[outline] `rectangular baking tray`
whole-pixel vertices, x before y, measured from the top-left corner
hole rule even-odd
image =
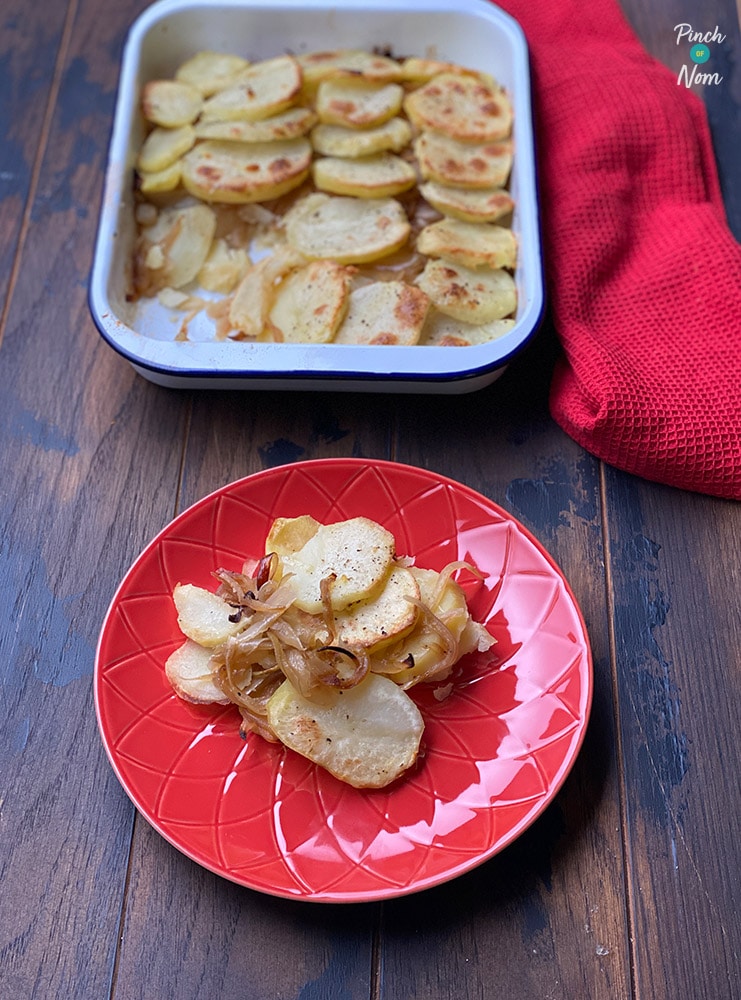
[[[167,387],[329,390],[464,393],[494,382],[537,330],[545,306],[537,191],[528,52],[524,35],[516,20],[484,0],[438,0],[416,2],[345,0],[340,7],[315,0],[276,0],[269,4],[239,0],[208,3],[191,0],[160,0],[142,13],[131,28],[124,51],[89,292],[90,311],[102,337],[146,379]],[[170,314],[156,300],[128,301],[127,294],[135,235],[133,189],[135,160],[146,130],[139,109],[140,90],[147,80],[171,77],[179,64],[196,52],[205,49],[239,54],[254,61],[289,52],[296,54],[329,49],[388,49],[398,57],[413,55],[445,60],[491,73],[508,92],[514,108],[514,160],[509,189],[516,204],[512,224],[518,243],[518,264],[515,275],[519,299],[515,326],[499,339],[482,345],[459,347],[280,344],[214,340],[188,330],[193,339],[175,340],[183,314]]]

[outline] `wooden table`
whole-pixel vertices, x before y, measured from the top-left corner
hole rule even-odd
[[[557,345],[548,326],[498,383],[478,393],[454,398],[292,393],[277,395],[162,390],[138,376],[96,335],[85,300],[122,43],[142,0],[83,0],[35,4],[5,0],[0,28],[0,105],[4,136],[0,150],[0,355],[2,478],[0,654],[3,706],[0,878],[0,995],[7,1000],[66,998],[302,998],[416,998],[652,998],[727,1000],[741,997],[741,853],[739,849],[739,571],[741,555],[739,505],[641,481],[598,462],[562,433],[547,413],[547,389]],[[351,454],[421,465],[468,484],[507,508],[533,532],[564,570],[586,618],[594,654],[595,704],[582,753],[554,803],[520,839],[485,865],[439,888],[385,903],[322,907],[260,895],[214,876],[173,849],[139,817],[111,771],[98,734],[92,698],[93,647],[115,586],[139,551],[177,512],[222,484],[278,463]],[[739,160],[738,24],[731,0],[704,4],[702,23],[728,34],[727,86],[698,88],[708,103],[731,225],[741,235]],[[699,18],[700,5],[624,0],[625,11],[649,49],[677,69],[673,24]]]

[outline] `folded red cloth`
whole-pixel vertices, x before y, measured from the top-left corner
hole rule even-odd
[[[727,227],[711,140],[702,102],[641,46],[614,0],[535,2],[531,0],[502,0],[500,5],[520,22],[530,46],[547,285],[555,326],[564,350],[552,382],[550,405],[555,421],[584,448],[609,464],[651,480],[709,494],[741,499],[741,248]]]

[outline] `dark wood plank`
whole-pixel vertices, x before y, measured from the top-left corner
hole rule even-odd
[[[741,915],[738,908],[738,872],[741,862],[738,835],[741,795],[737,770],[737,736],[741,723],[741,629],[738,618],[738,568],[741,563],[741,508],[736,504],[649,486],[630,477],[609,472],[608,489],[611,497],[610,548],[614,592],[617,682],[629,856],[629,885],[637,983],[644,994],[661,1000],[681,996],[712,997],[716,1000],[730,1000],[741,994]]]
[[[28,6],[20,0],[6,0],[0,14],[0,134],[4,137],[0,147],[0,318],[8,289],[20,239],[36,160],[47,138],[45,124],[52,95],[55,69],[67,14],[67,4],[59,3],[48,9],[43,5]]]
[[[80,10],[40,175],[38,194],[2,342],[0,445],[3,457],[1,615],[3,711],[2,773],[3,779],[0,920],[0,994],[7,997],[107,996],[115,958],[133,812],[103,755],[90,694],[94,649],[102,618],[118,579],[150,535],[173,515],[181,455],[171,442],[183,436],[188,400],[152,390],[101,342],[88,316],[86,288],[121,41],[129,18],[125,10],[113,10],[103,19],[92,4]]]

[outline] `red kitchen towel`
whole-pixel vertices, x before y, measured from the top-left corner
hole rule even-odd
[[[563,349],[552,381],[550,404],[555,421],[584,448],[609,464],[642,477],[689,490],[741,500],[741,248],[727,227],[709,131],[702,102],[643,49],[614,0],[534,2],[530,0],[502,0],[501,5],[521,23],[530,47],[547,286],[554,321]]]

